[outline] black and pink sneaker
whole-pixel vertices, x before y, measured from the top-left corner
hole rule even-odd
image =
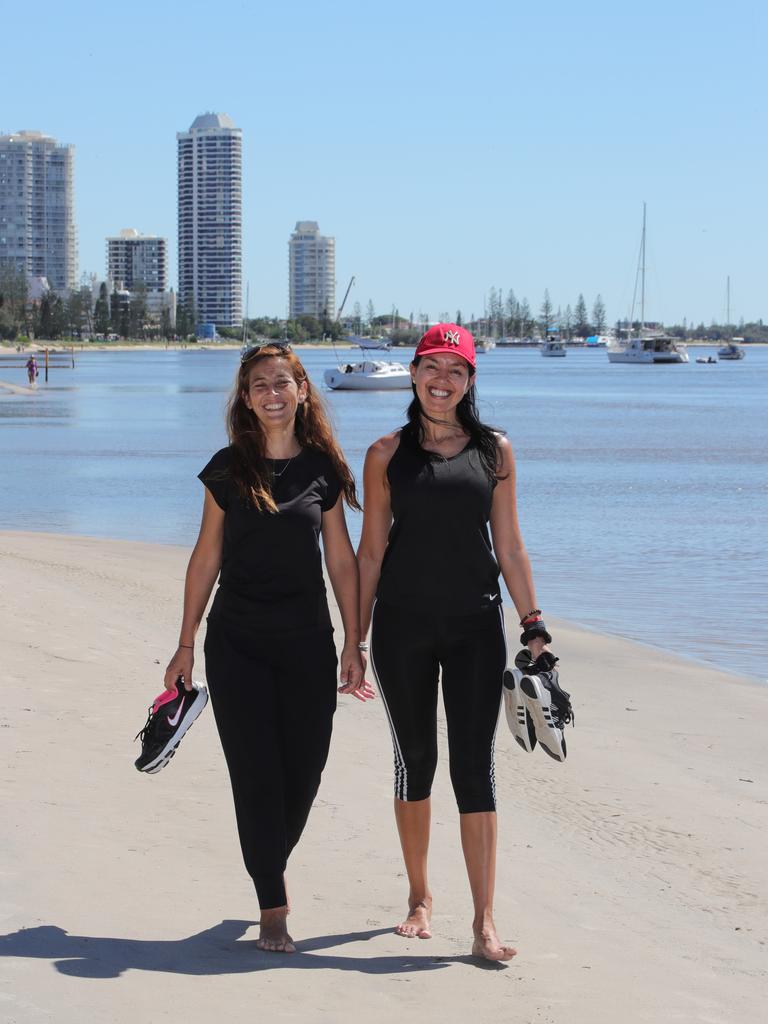
[[[191,690],[187,691],[181,682],[177,682],[175,691],[165,690],[151,705],[145,725],[135,738],[141,739],[142,751],[134,763],[137,770],[151,774],[161,771],[174,755],[184,735],[203,710],[208,700],[208,694],[205,686],[193,681]]]

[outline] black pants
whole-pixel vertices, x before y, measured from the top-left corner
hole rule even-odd
[[[437,761],[437,701],[439,672],[442,668],[442,688],[447,724],[451,780],[460,813],[495,811],[494,739],[499,715],[506,653],[501,607],[466,616],[406,612],[377,601],[373,613],[371,643],[371,664],[379,686],[391,728],[395,761],[395,796],[408,802],[426,799],[430,794]]]
[[[232,630],[220,621],[209,620],[205,645],[206,671],[215,717],[231,780],[240,842],[246,868],[254,882],[262,910],[286,905],[283,876],[289,855],[302,834],[327,759],[336,704],[337,662],[331,629],[263,635]]]

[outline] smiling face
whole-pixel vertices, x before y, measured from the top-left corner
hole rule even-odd
[[[424,355],[416,364],[412,363],[410,368],[412,380],[421,406],[425,413],[442,418],[453,412],[472,384],[473,379],[468,362],[460,356],[440,353],[433,355]]]
[[[255,360],[255,364],[248,373],[247,388],[243,393],[244,404],[254,413],[264,429],[268,431],[277,428],[284,428],[294,421],[298,407],[307,399],[307,380],[297,383],[288,360],[280,357],[267,357]]]

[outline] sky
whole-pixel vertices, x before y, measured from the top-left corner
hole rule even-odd
[[[727,276],[731,280],[731,321],[768,319],[766,272],[768,152],[765,56],[768,22],[765,3],[653,0],[630,7],[614,2],[552,2],[396,0],[373,6],[338,0],[267,3],[134,0],[129,6],[39,1],[33,8],[0,0],[4,83],[0,97],[0,133],[35,128],[75,146],[75,193],[80,271],[105,275],[106,237],[128,227],[169,238],[171,285],[176,286],[176,138],[202,111],[226,112],[243,131],[243,285],[249,284],[249,315],[285,316],[288,296],[288,238],[297,220],[318,220],[322,233],[336,237],[337,302],[354,274],[348,309],[372,302],[377,313],[480,316],[491,287],[526,298],[536,312],[547,288],[555,308],[602,296],[611,321],[629,314],[636,274],[643,200],[648,208],[646,315],[668,323],[725,321]]]

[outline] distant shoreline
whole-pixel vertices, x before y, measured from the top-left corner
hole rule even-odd
[[[239,351],[242,346],[237,342],[213,342],[193,343],[171,342],[102,343],[68,342],[50,342],[36,341],[25,344],[18,353],[15,344],[8,342],[0,342],[0,354],[43,353],[47,347],[50,352],[69,352],[73,347],[77,353],[84,352],[182,351],[186,350],[201,351]],[[314,350],[355,349],[360,346],[346,342],[338,342],[334,344],[317,342],[291,343],[291,348],[295,350]],[[692,340],[682,343],[689,347],[718,348],[724,345],[725,341]],[[570,345],[566,342],[566,348],[576,350],[583,349],[588,350],[607,351],[607,346]],[[505,351],[536,349],[537,345],[521,345],[503,345],[498,348]],[[739,343],[747,350],[768,347],[768,342]],[[392,346],[391,351],[407,350],[414,346]],[[384,351],[371,349],[371,352]]]

